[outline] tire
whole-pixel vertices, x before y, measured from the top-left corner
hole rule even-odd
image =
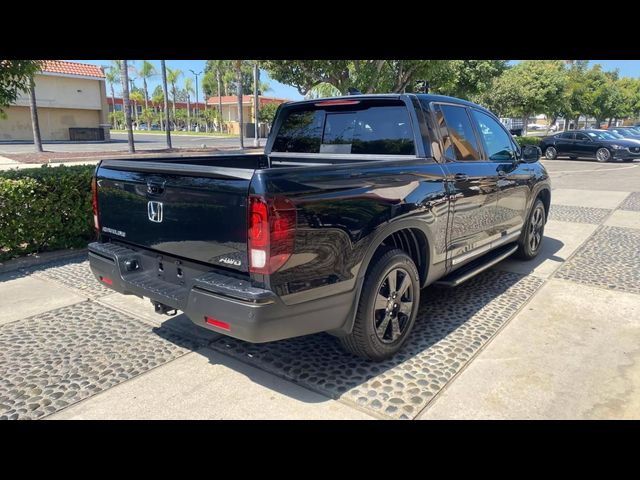
[[[553,160],[557,158],[557,151],[554,146],[550,146],[545,149],[545,157],[550,160]]]
[[[608,162],[611,158],[611,153],[607,148],[601,147],[603,148],[598,149],[596,153],[596,160],[599,162],[604,163]]]
[[[346,351],[369,360],[381,361],[391,357],[403,347],[414,326],[420,300],[420,291],[419,274],[413,261],[404,251],[397,249],[390,249],[375,257],[366,275],[359,301],[353,328],[351,333],[338,339]],[[400,287],[404,288],[404,292],[399,292]],[[404,284],[409,281],[409,285]]]
[[[530,260],[536,257],[541,249],[542,242],[544,237],[544,229],[546,221],[546,212],[543,202],[538,198],[534,203],[518,244],[518,249],[515,254],[519,258],[523,260]]]

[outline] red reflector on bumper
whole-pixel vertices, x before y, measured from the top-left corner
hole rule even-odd
[[[211,317],[205,317],[206,323],[210,324],[228,331],[230,331],[230,326],[228,323],[217,320]]]
[[[109,278],[100,276],[100,280],[104,283],[108,285],[112,285],[113,283],[114,282],[110,279]]]

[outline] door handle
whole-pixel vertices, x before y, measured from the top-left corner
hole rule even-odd
[[[454,179],[457,181],[465,181],[469,178],[467,174],[462,173],[458,173],[454,175]]]

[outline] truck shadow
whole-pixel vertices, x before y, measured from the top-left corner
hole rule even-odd
[[[365,360],[344,352],[336,338],[327,334],[318,334],[263,344],[252,344],[224,336],[215,339],[205,346],[225,355],[215,355],[207,349],[201,351],[212,363],[221,364],[238,371],[257,383],[303,402],[322,401],[302,390],[274,381],[273,377],[263,374],[262,370],[334,399],[342,399],[366,409],[397,417],[416,415],[500,330],[536,292],[544,280],[527,274],[546,260],[562,260],[554,255],[564,244],[558,240],[547,238],[539,258],[530,262],[521,262],[518,272],[494,268],[484,272],[456,288],[447,288],[432,286],[422,290],[420,308],[414,329],[405,348],[391,359],[378,363]],[[258,369],[254,370],[227,359],[226,355]]]

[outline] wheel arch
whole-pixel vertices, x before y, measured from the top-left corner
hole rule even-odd
[[[418,270],[420,281],[420,288],[424,287],[428,277],[430,264],[433,253],[431,249],[433,245],[432,233],[421,221],[413,220],[401,220],[391,223],[377,233],[369,245],[361,263],[356,283],[356,292],[353,305],[345,323],[341,329],[328,332],[333,335],[340,336],[350,333],[355,319],[365,277],[377,255],[389,248],[397,248],[404,251],[412,258]]]

